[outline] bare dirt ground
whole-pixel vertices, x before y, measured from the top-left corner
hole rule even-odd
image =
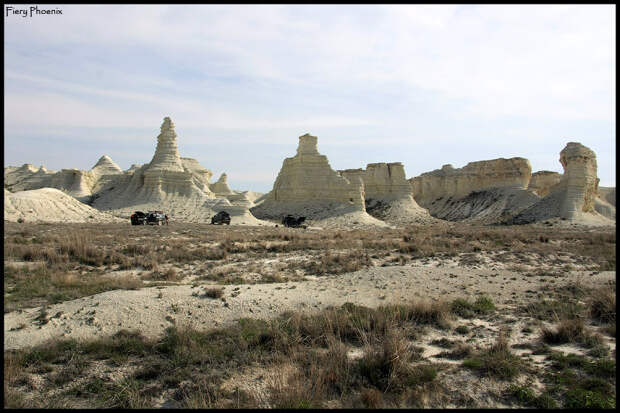
[[[510,386],[526,384],[536,395],[544,391],[542,374],[525,374],[507,382],[462,367],[463,359],[446,358],[444,353],[458,343],[476,351],[491,347],[505,334],[514,354],[542,372],[554,362],[531,349],[539,345],[541,332],[556,325],[562,317],[540,317],[537,304],[561,301],[557,293],[577,289],[615,289],[615,229],[550,227],[545,225],[516,227],[475,227],[460,225],[357,230],[218,227],[181,224],[164,227],[131,227],[127,225],[5,224],[5,303],[4,326],[5,370],[8,354],[73,339],[82,342],[105,339],[126,331],[135,331],[148,340],[161,340],[172,328],[202,331],[231,328],[244,319],[274,320],[286,311],[312,315],[350,303],[371,308],[418,303],[454,303],[449,326],[430,326],[408,343],[418,349],[416,361],[436,364],[444,398],[435,398],[432,391],[417,392],[415,402],[391,399],[389,389],[367,384],[361,389],[312,404],[321,407],[373,406],[380,407],[528,407],[535,403]],[[5,379],[5,391],[12,392],[14,405],[35,407],[39,396],[56,400],[57,407],[92,407],[74,393],[76,388],[95,377],[114,382],[131,379],[140,368],[140,360],[131,357],[125,364],[91,361],[91,373],[81,372],[67,381],[54,381],[54,371],[26,371]],[[291,407],[273,400],[275,394],[290,392],[296,365],[255,363],[231,370],[221,378],[219,392],[245,393],[247,407]],[[161,386],[141,405],[105,402],[100,406],[149,407],[226,407],[225,396],[217,403],[178,395],[180,383]],[[586,326],[590,334],[597,334],[596,345],[606,347],[615,365],[615,329],[591,319]],[[471,303],[483,297],[492,301],[494,310],[466,315],[455,310],[454,300],[463,299]],[[571,340],[554,345],[554,351],[585,357],[592,348]],[[351,346],[346,350],[349,360],[362,359],[368,348]],[[588,306],[588,299],[575,294],[575,305]]]

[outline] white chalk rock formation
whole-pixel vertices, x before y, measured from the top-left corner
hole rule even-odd
[[[414,222],[423,223],[432,220],[427,210],[419,206],[412,197],[411,187],[406,178],[404,167],[399,161],[392,163],[372,163],[367,165],[366,169],[350,169],[338,171],[342,176],[352,181],[359,180],[363,181],[363,190],[365,201],[366,211],[374,217],[393,223],[401,224]]]
[[[55,188],[41,188],[41,189],[22,191],[11,193],[5,189],[4,198],[4,219],[7,221],[16,222],[20,220],[28,222],[124,222],[121,219],[99,211],[91,207],[80,202],[71,196]]]
[[[133,172],[141,167],[141,165],[137,164],[132,164],[128,169],[123,172],[128,173],[133,173]]]
[[[77,169],[63,169],[57,172],[53,171],[48,171],[43,165],[38,169],[31,167],[22,167],[7,177],[5,173],[5,185],[15,191],[23,191],[44,188],[56,188],[80,200],[84,200],[107,185],[119,179],[123,172],[108,156],[104,155],[89,172]]]
[[[467,221],[483,223],[491,223],[507,219],[537,202],[540,198],[531,191],[527,190],[531,175],[531,166],[529,160],[519,157],[507,159],[503,158],[468,163],[465,167],[457,169],[448,164],[437,170],[423,174],[409,180],[414,198],[419,205],[427,209],[433,217],[453,221]]]
[[[123,172],[119,166],[107,155],[103,155],[97,162],[93,168],[91,168],[91,172],[98,175],[113,175],[120,174]]]
[[[562,175],[556,172],[548,171],[539,171],[532,174],[528,187],[528,189],[536,194],[541,197],[545,197],[547,195],[551,192],[551,188],[558,184],[561,181]]]
[[[285,202],[290,201],[323,201],[341,203],[357,206],[363,210],[364,201],[360,182],[351,182],[334,171],[329,164],[326,156],[320,154],[317,149],[317,137],[306,134],[299,137],[299,144],[296,156],[284,160],[283,165],[271,191],[270,196],[273,200]]]
[[[331,217],[347,215],[351,221],[364,224],[385,226],[385,224],[367,214],[365,208],[363,190],[363,183],[361,179],[349,180],[332,169],[326,156],[319,153],[317,147],[317,137],[307,134],[299,136],[299,142],[296,155],[285,159],[271,191],[265,195],[261,203],[251,209],[252,213],[259,218],[279,219],[288,214],[305,216],[309,219],[326,219]]]
[[[598,199],[599,208],[604,214],[599,213],[595,207],[597,203],[598,185],[596,155],[592,150],[577,142],[569,142],[560,153],[560,162],[564,168],[564,173],[559,183],[551,188],[551,193],[507,222],[511,224],[523,224],[555,218],[559,218],[570,223],[575,223],[589,225],[615,225],[615,209],[611,210]]]
[[[456,169],[448,164],[437,170],[425,173],[410,179],[414,198],[421,206],[426,207],[428,203],[441,198],[450,198],[457,199],[467,196],[470,192],[494,188],[506,188],[527,189],[531,176],[532,170],[529,160],[519,157],[507,159],[503,158],[468,163],[464,168]]]
[[[222,173],[218,181],[210,185],[211,192],[215,192],[216,196],[221,196],[232,195],[233,193],[227,182],[227,177],[226,173]]]
[[[211,217],[223,209],[231,215],[231,224],[262,225],[267,224],[256,219],[249,211],[249,202],[242,196],[232,202],[225,197],[214,194],[208,186],[213,172],[203,167],[196,159],[180,157],[177,145],[177,135],[174,129],[174,125],[170,118],[166,117],[162,124],[155,153],[151,162],[140,167],[136,166],[122,175],[124,179],[114,183],[113,187],[103,188],[97,195],[93,202],[95,208],[112,213],[117,216],[128,217],[134,210],[161,210],[166,212],[172,221],[178,220],[189,222],[210,222]],[[230,196],[235,196],[232,190]]]
[[[565,148],[560,152],[560,161],[564,169],[564,174],[562,178],[560,190],[565,191],[564,199],[560,207],[560,215],[562,218],[571,219],[580,214],[594,211],[594,202],[597,192],[598,185],[596,156],[593,151],[577,142],[569,142]]]
[[[615,207],[616,205],[616,188],[614,187],[603,187],[599,186],[598,189],[598,197],[611,205]]]
[[[31,164],[26,163],[19,167],[13,167],[9,166],[4,169],[4,183],[5,187],[11,188],[30,176],[39,171],[39,170]]]

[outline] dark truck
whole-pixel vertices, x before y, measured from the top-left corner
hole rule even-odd
[[[130,217],[132,226],[133,225],[146,225],[147,215],[147,214],[141,211],[135,211]]]
[[[216,225],[221,225],[223,224],[230,225],[231,219],[229,214],[225,211],[221,211],[214,215],[211,220],[211,224]]]
[[[161,211],[149,211],[146,216],[146,223],[150,225],[164,225],[166,222],[166,215]]]
[[[282,220],[282,224],[286,227],[296,228],[300,227],[304,229],[308,227],[306,225],[302,225],[306,218],[307,217],[301,217],[295,218],[294,216],[290,215],[286,215]]]

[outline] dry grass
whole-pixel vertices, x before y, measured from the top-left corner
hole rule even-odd
[[[554,345],[558,344],[575,343],[580,344],[585,347],[590,348],[602,344],[602,337],[598,334],[592,333],[585,325],[584,321],[581,319],[569,319],[567,320],[562,320],[557,324],[555,328],[551,328],[543,327],[541,330],[541,335],[540,337],[543,342]]]

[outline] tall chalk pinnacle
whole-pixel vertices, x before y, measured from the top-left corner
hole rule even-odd
[[[157,139],[158,141],[155,153],[148,169],[151,170],[184,171],[177,146],[177,135],[174,129],[174,124],[169,117],[165,117],[161,127],[161,132]]]

